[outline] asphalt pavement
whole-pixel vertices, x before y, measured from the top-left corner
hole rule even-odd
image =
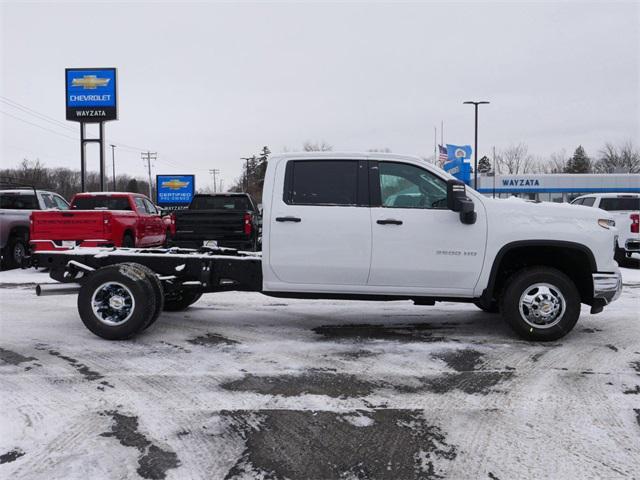
[[[622,298],[599,315],[589,315],[587,307],[573,333],[557,342],[542,344],[521,341],[496,315],[483,313],[472,305],[440,303],[433,307],[416,306],[408,302],[365,302],[282,300],[251,293],[208,294],[184,313],[164,313],[154,326],[132,341],[110,342],[97,338],[84,328],[77,314],[74,296],[35,297],[32,287],[43,275],[3,272],[0,281],[0,373],[2,417],[0,432],[0,477],[10,479],[92,479],[111,478],[182,479],[279,479],[586,478],[630,478],[640,471],[640,276],[637,271],[627,270]]]

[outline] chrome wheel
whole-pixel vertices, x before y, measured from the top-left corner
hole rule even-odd
[[[551,284],[547,283],[537,283],[526,288],[519,301],[519,310],[522,317],[525,322],[532,327],[540,329],[550,328],[558,324],[562,318],[566,310],[566,302],[564,297],[558,288]]]
[[[99,321],[110,326],[118,326],[123,324],[131,318],[135,308],[135,301],[131,290],[121,283],[115,282],[108,282],[101,285],[94,291],[91,301],[91,306],[94,314]]]

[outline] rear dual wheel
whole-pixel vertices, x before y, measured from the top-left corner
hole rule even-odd
[[[163,307],[163,297],[162,288],[159,281],[153,272],[145,266],[133,263],[123,263],[102,268],[92,273],[83,283],[78,296],[78,310],[81,318],[86,327],[94,334],[108,340],[121,340],[130,338],[151,325],[158,317]]]

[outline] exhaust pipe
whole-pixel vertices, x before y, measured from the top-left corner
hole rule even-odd
[[[37,296],[69,295],[76,294],[80,291],[80,285],[58,284],[38,284],[35,288],[35,292]]]

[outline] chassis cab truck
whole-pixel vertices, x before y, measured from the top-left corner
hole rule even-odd
[[[197,300],[202,293],[229,290],[257,291],[275,297],[365,300],[412,300],[419,305],[432,305],[437,301],[469,302],[488,312],[499,312],[518,335],[529,340],[555,340],[570,332],[578,320],[582,303],[591,306],[591,313],[597,313],[619,296],[623,284],[614,255],[616,228],[607,212],[576,206],[485,198],[434,166],[414,157],[378,153],[350,154],[314,153],[271,156],[268,163],[263,192],[263,255],[224,249],[76,249],[66,252],[43,252],[35,255],[37,265],[50,267],[52,277],[67,285],[37,288],[40,294],[79,292],[78,307],[83,323],[94,333],[106,339],[123,339],[135,335],[153,323],[163,309],[180,310]]]

